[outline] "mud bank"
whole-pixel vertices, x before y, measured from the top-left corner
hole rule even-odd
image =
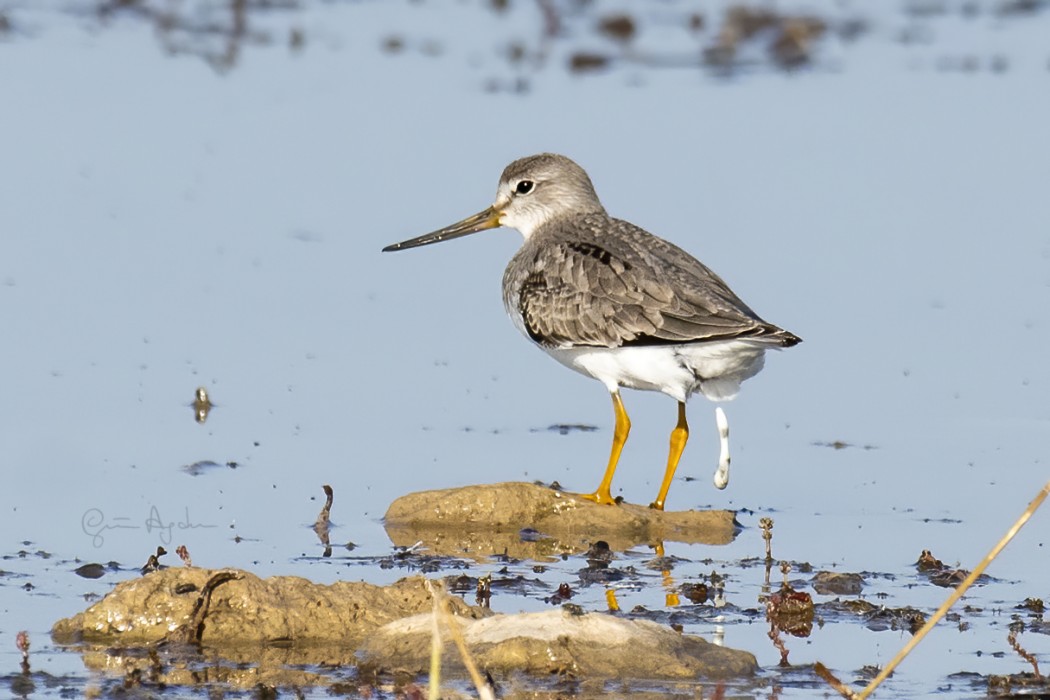
[[[61,645],[77,644],[89,668],[167,684],[199,684],[201,663],[212,665],[207,677],[237,688],[259,685],[330,685],[334,678],[320,669],[345,668],[370,679],[396,674],[426,675],[430,664],[433,603],[426,578],[405,578],[387,587],[343,582],[323,586],[298,577],[275,577],[264,580],[246,571],[173,567],[118,584],[107,596],[82,612],[54,624],[52,638]],[[628,619],[605,613],[584,613],[575,608],[534,613],[498,614],[451,596],[442,625],[457,624],[477,665],[492,674],[548,677],[552,674],[589,679],[651,679],[672,681],[752,675],[757,667],[751,653],[724,648],[653,622]],[[459,669],[459,657],[446,639],[442,662],[451,669]]]
[[[597,540],[605,540],[613,550],[622,551],[641,544],[656,544],[666,541],[718,545],[729,544],[740,529],[733,511],[660,511],[626,502],[616,506],[599,505],[576,494],[541,485],[519,481],[413,493],[400,497],[391,504],[384,518],[387,533],[396,546],[410,546],[420,540],[435,554],[482,557],[505,554],[519,558],[539,559],[587,551]]]

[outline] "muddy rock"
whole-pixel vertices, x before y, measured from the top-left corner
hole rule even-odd
[[[51,633],[57,643],[87,642],[138,645],[162,641],[193,642],[215,645],[252,643],[313,644],[352,644],[386,623],[433,608],[423,577],[405,578],[386,588],[361,582],[338,582],[327,586],[296,577],[281,576],[264,579],[242,570],[212,570],[186,567],[165,569],[119,583],[109,594],[80,614],[56,622]],[[456,615],[483,614],[458,599],[451,600]]]
[[[461,629],[467,647],[479,667],[490,672],[518,672],[546,676],[553,674],[591,678],[678,679],[717,678],[752,675],[758,666],[752,653],[725,648],[646,620],[629,620],[602,613],[574,614],[564,609],[543,612],[493,616],[482,619],[453,618]],[[432,622],[431,615],[417,615],[385,625],[368,639],[363,649],[364,664],[382,672],[424,673],[429,666]],[[460,662],[454,646],[447,643],[442,662],[458,667]]]
[[[859,595],[863,589],[864,580],[861,575],[854,573],[844,573],[824,571],[819,571],[813,577],[811,582],[815,591],[822,595]]]
[[[483,557],[503,553],[520,558],[542,558],[585,551],[597,540],[606,540],[612,549],[622,551],[641,544],[658,543],[666,540],[690,543],[726,544],[732,541],[739,528],[733,511],[657,511],[644,506],[625,503],[616,506],[598,505],[575,494],[536,484],[510,482],[413,493],[399,498],[391,504],[384,519],[388,535],[397,546],[409,546],[422,540],[430,551],[441,554]],[[525,540],[520,533],[525,527],[540,534]]]

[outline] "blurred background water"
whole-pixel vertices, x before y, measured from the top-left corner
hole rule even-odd
[[[379,519],[392,499],[409,491],[506,480],[557,480],[570,491],[594,489],[607,457],[613,416],[605,389],[531,349],[506,319],[499,292],[500,275],[521,238],[507,229],[409,253],[381,255],[381,246],[445,225],[490,204],[503,165],[541,150],[565,153],[588,170],[608,211],[670,239],[712,266],[761,316],[804,337],[802,346],[769,356],[766,367],[729,406],[734,475],[725,493],[710,486],[718,454],[712,406],[699,398],[690,404],[692,435],[667,507],[740,509],[745,532],[725,549],[667,545],[670,554],[727,561],[761,553],[757,516],[773,514],[781,555],[847,571],[906,572],[921,550],[972,567],[1047,478],[1050,274],[1050,56],[1048,3],[958,2],[758,4],[751,11],[821,21],[789,31],[776,22],[743,36],[727,4],[455,3],[157,3],[140,2],[7,2],[0,6],[0,304],[6,397],[0,415],[4,486],[0,491],[0,664],[15,668],[14,634],[24,628],[46,649],[49,625],[131,572],[90,582],[71,573],[79,561],[115,562],[134,570],[158,544],[186,544],[198,566],[243,566],[259,573],[388,582],[405,573],[364,565],[307,567],[320,548],[311,529],[327,482],[335,488],[333,541],[354,542],[364,562],[391,549]],[[624,393],[633,425],[613,493],[647,504],[659,486],[675,404],[659,394]],[[997,662],[977,653],[1003,649],[1003,637],[976,630],[932,640],[896,688],[910,697],[954,671],[1017,672],[1017,658]],[[982,605],[1046,596],[1045,516],[1039,516],[990,571],[1004,587],[982,588]],[[903,641],[837,629],[793,661],[823,660],[847,669],[886,661]],[[776,652],[747,645],[765,634],[757,629],[727,640],[774,666]],[[190,404],[201,385],[217,404],[205,424],[196,424]],[[944,592],[936,588],[893,603],[935,608]],[[76,657],[48,649],[55,672],[80,667]],[[594,432],[548,430],[557,423],[598,426]],[[635,597],[652,605],[664,594],[656,587]]]

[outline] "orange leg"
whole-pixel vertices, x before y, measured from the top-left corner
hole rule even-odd
[[[659,510],[663,510],[665,501],[673,478],[680,459],[688,439],[689,430],[686,419],[685,402],[678,402],[678,422],[670,437],[670,450],[664,478],[657,498],[649,507]]]
[[[675,583],[673,578],[669,569],[662,569],[661,574],[665,591],[665,603],[667,607],[676,607],[680,605],[680,599],[675,587]],[[654,546],[656,557],[662,560],[665,556],[665,551],[662,541]]]
[[[612,392],[615,418],[615,426],[611,453],[608,465],[602,480],[595,493],[583,497],[601,504],[616,504],[615,500],[611,494],[611,483],[624,445],[630,431],[631,424],[618,392]]]

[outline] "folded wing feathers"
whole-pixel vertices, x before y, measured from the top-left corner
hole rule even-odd
[[[616,347],[623,345],[685,343],[748,337],[784,347],[799,342],[796,336],[762,320],[745,305],[714,272],[670,243],[644,234],[647,247],[632,245],[614,252],[594,241],[546,241],[543,256],[534,255],[528,269],[516,271],[523,276],[517,299],[506,299],[507,306],[520,312],[527,332],[539,343],[558,346],[581,345]],[[661,269],[663,276],[648,275],[650,269]]]

